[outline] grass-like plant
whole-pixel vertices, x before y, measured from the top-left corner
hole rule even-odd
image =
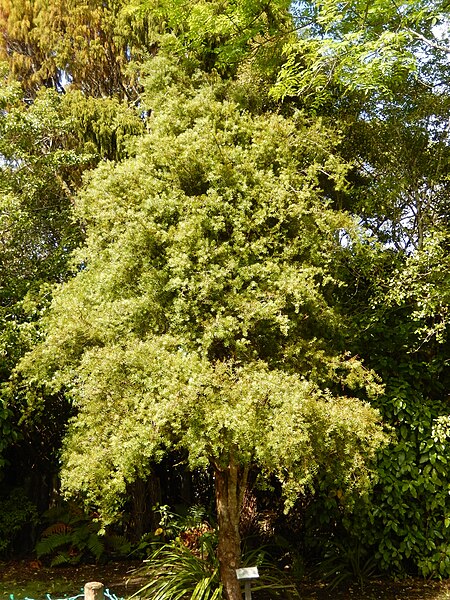
[[[273,600],[293,600],[299,598],[299,593],[292,577],[286,572],[279,568],[268,553],[265,547],[260,547],[244,553],[242,561],[242,566],[257,566],[258,568],[260,577],[252,583],[252,591],[258,592],[258,598],[263,598]]]
[[[323,558],[315,571],[323,581],[327,582],[330,589],[334,589],[345,584],[357,582],[361,589],[364,587],[365,582],[376,574],[377,570],[377,565],[374,556],[356,540],[348,540],[347,543],[335,541],[328,544]]]
[[[222,587],[219,576],[219,564],[215,553],[214,542],[211,535],[203,535],[199,540],[198,547],[193,549],[187,546],[178,538],[157,548],[148,559],[144,561],[145,565],[138,570],[139,574],[149,578],[149,582],[140,589],[135,595],[141,597],[157,600],[176,600],[187,597],[193,600],[220,600],[222,596]]]
[[[223,590],[219,572],[219,564],[216,553],[217,537],[216,532],[208,532],[198,537],[197,544],[187,546],[181,537],[160,545],[145,562],[144,566],[138,570],[139,575],[148,577],[149,581],[134,595],[143,598],[152,598],[152,600],[223,600]],[[261,577],[252,584],[252,589],[258,592],[260,598],[287,600],[300,598],[295,585],[269,558],[262,547],[245,554],[241,566],[258,566]]]

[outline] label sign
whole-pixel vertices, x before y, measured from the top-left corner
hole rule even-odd
[[[259,578],[258,568],[256,567],[246,567],[248,568],[244,568],[236,569],[237,580],[246,580]]]

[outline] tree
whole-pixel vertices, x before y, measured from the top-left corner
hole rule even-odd
[[[377,98],[382,102],[402,87],[412,73],[422,84],[441,85],[447,82],[444,65],[449,48],[447,30],[448,8],[445,3],[422,0],[411,0],[401,5],[381,0],[371,4],[358,0],[352,0],[345,9],[335,0],[320,2],[313,1],[293,3],[293,12],[298,34],[285,48],[286,61],[280,72],[275,92],[282,97],[299,96],[311,105],[319,107],[331,96],[340,105],[349,93],[359,92],[367,99]]]
[[[380,373],[386,389],[373,403],[397,432],[397,441],[379,456],[377,467],[378,482],[369,503],[355,517],[348,530],[371,549],[381,567],[392,573],[418,573],[422,576],[446,577],[450,571],[449,551],[450,543],[447,515],[449,508],[448,431],[444,425],[448,418],[448,390],[450,385],[448,364],[450,279],[448,241],[440,231],[428,231],[422,248],[405,257],[391,249],[365,252],[365,260],[354,257],[349,279],[355,279],[355,293],[348,307],[355,318],[355,335],[352,350],[361,354],[367,364]],[[359,308],[354,297],[367,295]]]
[[[5,433],[10,431],[11,439],[4,435],[2,447],[2,467],[7,453],[13,446],[18,447],[18,438],[26,438],[30,431],[25,423],[18,425],[25,410],[23,400],[10,390],[8,382],[11,373],[20,358],[32,345],[36,337],[36,322],[49,297],[51,283],[63,280],[67,272],[67,259],[82,237],[80,228],[74,225],[72,218],[72,202],[74,190],[81,181],[81,174],[87,163],[92,165],[92,155],[74,150],[77,144],[66,115],[56,94],[42,93],[31,107],[24,103],[18,83],[8,83],[3,81],[1,85],[0,146],[1,165],[0,170],[0,234],[1,242],[0,259],[2,266],[0,281],[0,396],[3,407],[2,418]],[[40,460],[54,462],[47,452],[37,451]],[[47,447],[52,448],[52,436],[47,428]],[[47,417],[48,424],[54,419]]]
[[[446,435],[435,435],[435,429],[448,413],[448,341],[449,315],[448,236],[449,149],[448,6],[441,2],[372,3],[350,2],[343,13],[340,4],[332,0],[321,3],[298,3],[295,16],[300,36],[285,48],[286,59],[273,92],[316,114],[331,115],[343,129],[342,155],[354,165],[348,176],[354,187],[334,196],[335,205],[351,211],[365,231],[366,242],[360,245],[349,242],[342,273],[347,282],[346,293],[341,298],[341,309],[351,316],[353,335],[347,345],[380,375],[386,391],[373,402],[398,433],[398,441],[380,456],[377,467],[379,482],[368,505],[346,526],[352,540],[363,541],[383,569],[398,573],[412,572],[427,576],[447,576],[450,568],[448,523],[444,515],[448,509],[447,446]],[[316,511],[333,519],[329,499],[325,499],[326,509],[318,502]]]
[[[52,478],[58,467],[57,454],[71,408],[62,395],[37,394],[39,399],[25,396],[9,378],[17,363],[39,338],[39,319],[50,303],[53,284],[65,280],[70,272],[69,258],[83,238],[82,225],[74,218],[73,205],[76,191],[81,185],[83,172],[93,167],[101,159],[119,160],[125,153],[125,140],[142,131],[143,125],[135,111],[116,100],[85,98],[78,91],[59,95],[53,90],[40,90],[33,102],[25,100],[20,84],[11,80],[3,65],[0,87],[0,237],[1,241],[0,260],[2,267],[0,277],[0,426],[2,433],[0,448],[0,475],[4,491],[13,486],[24,485],[42,510],[46,509]]]
[[[353,180],[357,188],[344,198],[344,207],[353,212],[364,226],[383,243],[409,253],[421,247],[428,231],[440,228],[448,212],[448,190],[449,170],[448,138],[449,85],[447,64],[450,47],[448,36],[448,11],[445,4],[414,0],[403,5],[381,1],[370,5],[365,2],[351,2],[343,14],[339,3],[331,0],[322,3],[310,2],[294,4],[294,17],[299,33],[284,49],[286,59],[271,94],[299,104],[310,111],[337,119],[344,132],[342,155],[354,164]]]
[[[29,386],[36,380],[54,392],[65,388],[79,411],[67,438],[63,455],[63,486],[100,507],[106,522],[117,513],[128,482],[146,473],[163,454],[176,449],[184,453],[190,466],[213,469],[219,530],[219,556],[222,579],[228,600],[242,597],[235,572],[240,556],[239,515],[249,469],[258,469],[263,479],[278,478],[290,506],[305,487],[313,486],[318,471],[325,470],[336,488],[344,490],[349,499],[370,484],[370,461],[385,439],[375,411],[361,399],[379,389],[372,374],[343,350],[341,317],[333,308],[333,295],[340,284],[334,271],[335,258],[342,252],[338,231],[353,226],[345,214],[332,210],[317,180],[323,171],[339,187],[347,167],[332,153],[336,135],[298,114],[289,120],[275,114],[253,117],[225,95],[225,83],[198,73],[189,79],[165,58],[154,59],[147,100],[152,111],[150,133],[137,145],[136,156],[118,165],[100,164],[77,201],[77,212],[86,229],[87,243],[77,254],[78,274],[59,289],[47,319],[45,341],[21,362]]]
[[[1,0],[0,5],[0,28],[1,32],[0,57],[7,61],[12,75],[21,82],[23,88],[32,98],[41,87],[51,87],[61,92],[68,83],[85,94],[97,97],[113,97],[136,99],[137,95],[133,74],[127,71],[127,67],[132,60],[152,47],[152,41],[149,37],[149,23],[141,13],[128,10],[128,4],[120,0],[101,2],[94,0],[79,0],[69,3],[64,0],[41,1]]]
[[[290,2],[283,0],[242,0],[238,2],[231,2],[196,0],[188,5],[179,0],[142,0],[137,3],[138,11],[148,16],[155,24],[154,31],[158,33],[158,46],[164,53],[177,56],[187,70],[200,69],[206,71],[216,70],[223,76],[230,77],[235,76],[242,64],[248,62],[261,62],[271,66],[271,77],[277,72],[283,43],[293,32],[292,16],[289,11]]]
[[[287,0],[251,0],[235,3],[195,1],[187,4],[178,0],[146,0],[131,2],[120,0],[78,0],[69,3],[64,0],[41,1],[1,0],[0,5],[0,57],[7,62],[13,75],[31,98],[43,86],[62,91],[70,84],[87,95],[98,97],[113,96],[138,102],[140,90],[140,69],[143,60],[163,50],[180,58],[191,72],[197,68],[208,70],[217,69],[220,73],[230,75],[235,73],[240,63],[253,55],[265,56],[266,61],[271,62],[274,47],[292,30],[292,21]]]

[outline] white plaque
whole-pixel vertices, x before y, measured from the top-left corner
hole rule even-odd
[[[255,579],[259,577],[258,568],[256,567],[248,567],[244,568],[236,569],[236,573],[238,581],[239,580],[244,580]]]

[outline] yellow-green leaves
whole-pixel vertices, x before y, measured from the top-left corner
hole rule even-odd
[[[321,173],[340,183],[346,167],[334,154],[335,135],[299,114],[290,119],[274,114],[254,118],[228,99],[218,98],[217,87],[199,81],[179,90],[153,111],[147,135],[135,147],[135,156],[115,165],[104,163],[91,175],[77,201],[77,214],[86,227],[86,244],[75,257],[79,272],[57,291],[47,322],[46,340],[22,364],[31,373],[38,371],[53,391],[68,388],[80,413],[71,426],[64,454],[64,482],[68,491],[83,489],[88,500],[100,502],[109,519],[117,509],[117,499],[125,493],[127,483],[147,472],[162,453],[177,448],[187,455],[191,466],[223,468],[232,462],[279,477],[291,499],[324,468],[349,489],[363,490],[370,475],[365,465],[384,438],[376,424],[379,416],[358,400],[346,398],[352,388],[360,394],[373,382],[357,361],[353,370],[340,349],[344,324],[332,301],[334,290],[340,287],[338,262],[343,251],[336,233],[349,222],[345,214],[332,210],[319,182]]]
[[[3,0],[0,4],[0,25],[1,33],[0,56],[8,62],[11,72],[22,84],[27,93],[33,95],[43,86],[50,86],[61,92],[68,83],[90,96],[102,97],[109,96],[127,97],[136,96],[133,74],[125,72],[129,61],[145,49],[148,39],[149,21],[138,14],[132,14],[126,10],[123,2],[97,2],[93,0],[77,0],[69,3],[62,0],[40,1],[42,0],[18,1]]]
[[[78,370],[79,376],[75,394],[80,411],[70,430],[63,457],[65,464],[62,483],[68,492],[80,492],[89,501],[100,505],[106,518],[114,518],[118,499],[124,496],[127,484],[138,476],[145,476],[162,453],[176,447],[186,454],[191,468],[214,466],[225,469],[231,462],[244,466],[257,465],[266,476],[274,475],[281,480],[290,504],[312,482],[318,471],[327,472],[336,485],[349,492],[363,491],[370,481],[370,465],[375,449],[386,440],[377,423],[377,412],[352,398],[335,398],[299,376],[268,369],[264,363],[258,362],[239,367],[231,362],[211,363],[183,350],[173,338],[151,336],[145,341],[129,339],[127,345],[112,345],[86,352]]]

